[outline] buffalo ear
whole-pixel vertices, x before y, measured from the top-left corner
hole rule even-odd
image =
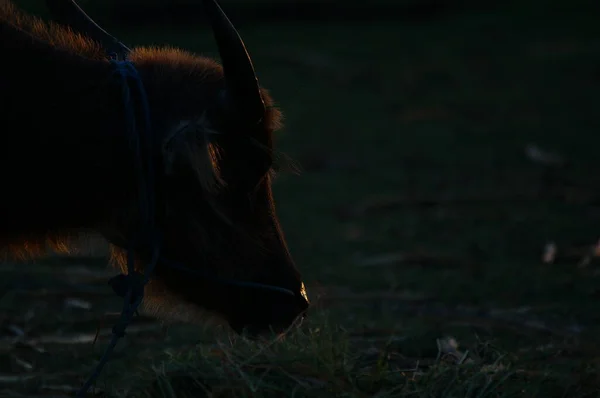
[[[219,154],[217,149],[210,139],[210,135],[215,133],[206,126],[204,117],[194,121],[181,121],[173,127],[162,143],[162,156],[164,167],[164,175],[173,176],[182,173],[191,173],[198,181],[204,191],[213,194],[218,192],[225,184],[221,177],[219,165]]]

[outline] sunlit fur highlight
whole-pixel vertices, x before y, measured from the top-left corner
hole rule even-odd
[[[52,22],[47,22],[33,16],[26,14],[20,10],[10,0],[0,0],[0,20],[4,23],[8,23],[19,28],[44,42],[49,44],[58,49],[78,54],[83,57],[90,59],[99,60],[105,59],[105,52],[98,43],[74,32],[70,29]]]
[[[142,47],[133,49],[129,59],[141,69],[150,66],[154,72],[155,79],[152,83],[155,92],[163,92],[185,98],[187,83],[191,81],[200,82],[208,76],[222,75],[222,67],[211,59],[200,57],[179,49],[169,48]],[[90,60],[105,60],[105,52],[96,42],[73,32],[69,28],[28,15],[20,11],[9,0],[0,0],[0,23],[15,27],[60,51],[65,51]],[[180,141],[177,156],[183,157],[196,172],[200,185],[208,192],[213,192],[224,185],[219,177],[219,149],[207,140],[201,142],[188,131],[184,131]],[[48,249],[66,254],[73,250],[72,243],[87,231],[68,231],[52,231],[45,234],[22,236],[1,248],[0,252],[5,258],[24,260],[44,255]],[[144,301],[146,310],[162,318],[197,322],[200,318],[204,322],[209,318],[221,323],[215,315],[183,302],[175,292],[169,291],[158,281],[152,281],[147,288],[148,295]],[[113,224],[112,230],[106,231],[119,245],[111,245],[111,263],[122,271],[126,271],[126,256],[122,248],[126,243],[122,225],[136,214],[135,209],[122,209],[122,219]],[[267,90],[261,89],[267,110],[264,121],[265,128],[271,131],[277,131],[281,126],[282,115],[274,104]],[[189,120],[188,128],[206,130],[211,128],[201,123],[193,125],[197,120]],[[199,229],[203,229],[202,220],[195,221]],[[180,92],[174,93],[174,88],[181,88]],[[139,269],[143,267],[139,263],[135,266]],[[205,149],[198,152],[199,145]],[[209,235],[212,231],[201,231]],[[178,128],[175,122],[172,128]],[[265,178],[271,178],[269,174]]]

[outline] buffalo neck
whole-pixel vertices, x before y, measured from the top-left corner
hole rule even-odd
[[[45,233],[50,230],[92,227],[109,213],[111,207],[123,202],[131,193],[133,161],[125,124],[121,81],[115,76],[113,67],[107,60],[91,59],[47,43],[8,23],[1,23],[0,50],[2,54],[0,85],[0,97],[3,145],[0,150],[0,176],[6,187],[0,199],[0,211],[4,216],[3,227],[10,229]]]

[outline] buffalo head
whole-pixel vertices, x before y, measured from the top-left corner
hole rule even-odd
[[[279,127],[280,115],[267,92],[258,85],[251,60],[240,37],[215,0],[204,0],[205,10],[216,40],[222,66],[210,59],[171,48],[138,48],[130,50],[96,24],[71,0],[46,0],[57,22],[70,26],[75,31],[96,41],[108,52],[127,57],[135,66],[143,80],[149,103],[152,128],[160,143],[153,153],[156,175],[156,223],[162,235],[162,251],[144,301],[147,308],[162,316],[194,320],[200,312],[214,314],[223,319],[236,331],[248,330],[255,333],[272,329],[280,331],[290,326],[299,316],[303,316],[309,305],[304,286],[288,250],[276,213],[271,189],[274,152],[272,134]],[[114,211],[98,229],[115,246],[114,257],[121,268],[125,268],[125,252],[139,223],[137,204],[133,190],[114,200],[130,203],[126,210]],[[142,272],[151,255],[152,247],[136,246],[137,268]]]

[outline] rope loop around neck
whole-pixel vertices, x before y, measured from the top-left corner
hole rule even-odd
[[[154,140],[151,127],[149,101],[140,75],[132,62],[128,60],[118,61],[116,55],[110,54],[109,58],[114,70],[114,74],[121,80],[123,107],[124,105],[126,128],[133,154],[138,196],[138,203],[140,215],[140,228],[136,237],[139,242],[130,242],[131,246],[127,253],[127,274],[120,274],[110,279],[109,283],[117,295],[123,298],[123,306],[119,320],[113,327],[110,342],[91,375],[77,393],[77,397],[83,398],[95,382],[110,357],[120,338],[124,337],[127,328],[138,309],[144,297],[144,287],[149,281],[159,258],[160,248],[160,237],[156,230],[155,219],[155,204],[153,156]],[[136,271],[134,249],[138,245],[152,248],[153,252],[150,262],[144,268],[144,274]],[[139,109],[135,105],[136,98],[139,103]],[[137,114],[141,115],[141,120],[138,120]]]

